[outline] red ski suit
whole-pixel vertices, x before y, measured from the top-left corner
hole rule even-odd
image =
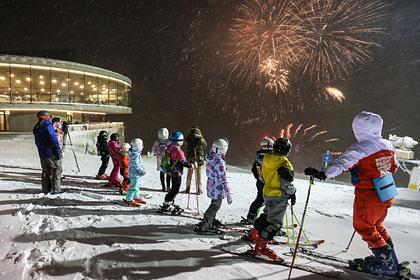
[[[349,147],[334,163],[325,170],[327,178],[334,177],[345,171],[350,171],[352,176],[352,183],[355,187],[355,196],[353,208],[353,224],[354,228],[368,244],[370,248],[377,248],[385,246],[390,237],[387,231],[383,225],[383,222],[387,215],[388,208],[394,203],[394,199],[383,202],[380,201],[377,195],[372,182],[373,178],[381,177],[390,172],[395,172],[398,167],[398,163],[395,158],[394,153],[394,148],[388,140],[383,139],[381,135],[383,120],[379,115],[367,112],[362,112],[354,118],[352,125],[353,132],[358,142]]]

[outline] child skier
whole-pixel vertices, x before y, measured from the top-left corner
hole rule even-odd
[[[260,149],[256,153],[256,158],[254,162],[251,170],[256,180],[257,195],[255,199],[251,204],[246,218],[241,221],[241,223],[246,224],[254,224],[259,209],[263,206],[264,202],[263,193],[264,183],[262,175],[262,167],[263,159],[265,154],[273,151],[273,147],[274,141],[270,138],[264,138],[260,143]]]
[[[291,142],[285,138],[278,138],[273,145],[273,152],[265,154],[262,166],[262,171],[264,183],[263,193],[265,206],[264,211],[255,221],[254,226],[249,235],[249,239],[256,242],[254,255],[275,260],[280,259],[275,252],[268,248],[267,245],[274,237],[282,227],[283,223],[283,218],[288,205],[288,199],[291,199],[291,205],[295,204],[296,198],[295,194],[296,190],[292,183],[294,176],[293,167],[287,157],[292,147]]]
[[[108,133],[104,130],[102,130],[97,137],[97,141],[96,145],[98,153],[101,157],[101,161],[102,163],[96,176],[96,179],[105,179],[105,180],[109,178],[105,173],[108,166],[109,160],[110,155],[109,154],[107,142]]]
[[[129,143],[125,143],[121,146],[120,150],[119,157],[120,174],[123,178],[122,186],[119,191],[121,194],[129,189],[129,151],[130,147],[131,147]]]
[[[119,135],[118,133],[114,133],[110,135],[110,140],[108,143],[108,149],[114,166],[109,177],[109,180],[106,186],[111,187],[116,187],[120,188],[121,187],[121,183],[119,177],[119,158],[120,150]]]
[[[211,199],[211,203],[205,213],[201,223],[198,224],[195,230],[197,232],[205,232],[214,227],[217,227],[220,222],[215,225],[217,211],[220,209],[223,199],[227,199],[228,204],[232,204],[232,197],[230,188],[227,181],[226,172],[226,167],[224,158],[228,149],[228,142],[224,139],[218,139],[213,143],[211,151],[206,159],[207,163],[206,169],[207,179],[207,196]]]
[[[130,186],[127,192],[126,199],[123,200],[123,204],[129,206],[137,207],[141,204],[147,203],[139,196],[140,178],[146,174],[141,157],[141,152],[143,148],[143,142],[140,138],[136,138],[131,141],[131,147],[129,151],[129,169],[128,173],[130,184]]]
[[[350,171],[352,176],[352,183],[355,187],[355,195],[353,207],[353,225],[355,229],[367,243],[375,257],[369,257],[364,259],[359,268],[368,273],[392,276],[397,273],[398,263],[391,238],[384,226],[383,223],[387,215],[388,208],[394,203],[394,199],[381,202],[375,190],[374,179],[385,176],[390,173],[394,173],[399,165],[395,158],[393,145],[387,140],[383,139],[381,135],[383,123],[383,119],[379,115],[369,112],[362,111],[353,119],[352,126],[353,132],[358,142],[349,147],[345,152],[323,171],[319,171],[313,168],[309,167],[305,169],[305,174],[312,176],[321,180],[337,176],[345,171]]]
[[[174,200],[179,191],[184,166],[190,168],[195,167],[195,164],[189,163],[186,160],[184,153],[180,147],[182,146],[184,138],[182,133],[180,131],[176,131],[171,134],[170,141],[172,142],[167,147],[167,151],[166,151],[169,155],[169,171],[168,173],[172,181],[172,186],[169,192],[166,194],[164,202],[161,208],[161,212],[170,212],[173,214],[178,214],[184,210],[178,205],[174,205]]]
[[[166,188],[165,185],[165,174],[163,170],[162,170],[160,166],[161,164],[162,158],[166,150],[166,148],[169,143],[169,132],[167,128],[160,128],[158,132],[158,139],[156,139],[152,147],[152,151],[156,157],[157,163],[157,171],[160,171],[160,180],[163,192],[169,192],[170,188],[170,178],[169,174],[166,174]]]

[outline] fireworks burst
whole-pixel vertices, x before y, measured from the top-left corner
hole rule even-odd
[[[320,130],[318,125],[315,124],[307,127],[303,124],[296,125],[290,122],[288,125],[280,130],[278,135],[271,138],[276,139],[277,137],[281,137],[288,138],[292,142],[294,151],[299,153],[303,150],[306,145],[311,144],[313,147],[313,141],[317,140],[318,144],[336,142],[340,140],[336,138],[327,138],[328,131],[324,130]]]
[[[301,73],[306,74],[310,79],[318,82],[345,78],[349,76],[357,65],[363,64],[371,59],[372,48],[380,45],[373,41],[374,36],[384,32],[383,28],[378,27],[380,20],[384,17],[387,5],[378,0],[303,0],[299,1],[285,0],[247,0],[241,5],[237,6],[237,15],[230,30],[232,43],[229,55],[232,59],[230,66],[232,73],[236,73],[239,78],[246,80],[249,85],[253,80],[270,89],[279,89],[284,92],[288,91],[289,77],[289,71],[296,71],[297,76]]]
[[[245,80],[249,84],[256,80],[259,81],[261,73],[266,80],[265,84],[267,88],[286,90],[288,83],[288,70],[291,64],[295,62],[298,58],[298,52],[296,49],[300,47],[303,39],[301,35],[298,31],[302,28],[302,21],[298,15],[299,10],[293,1],[266,0],[262,1],[256,0],[248,0],[243,4],[238,6],[237,11],[238,17],[234,19],[234,23],[230,31],[231,33],[232,43],[230,55],[232,58],[230,65],[232,72],[237,74],[239,78]]]
[[[345,98],[344,94],[338,89],[334,87],[326,87],[325,90],[326,94],[330,96],[335,100],[342,103]]]
[[[374,36],[384,32],[383,28],[377,27],[385,14],[385,8],[388,6],[379,0],[344,0],[340,1],[334,0],[312,0],[305,1],[307,5],[301,13],[305,30],[306,45],[303,54],[300,65],[304,73],[308,74],[311,79],[316,81],[327,80],[344,79],[350,75],[356,65],[367,63],[371,58],[372,47],[380,46],[379,44],[371,40]]]

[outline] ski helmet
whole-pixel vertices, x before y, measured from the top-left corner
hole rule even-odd
[[[122,149],[127,150],[131,148],[131,145],[128,143],[123,143],[123,145],[121,147]]]
[[[119,134],[118,133],[114,133],[110,135],[110,140],[115,141],[119,141]]]
[[[106,137],[108,136],[108,132],[104,130],[103,130],[99,132],[99,136],[107,138]]]
[[[57,122],[61,122],[61,118],[59,117],[55,117],[51,119],[52,124],[53,123]]]
[[[167,140],[169,136],[169,132],[167,128],[160,128],[158,131],[158,139],[162,141],[165,140]]]
[[[37,113],[37,117],[40,119],[51,118],[51,116],[50,112],[46,111],[40,111]]]
[[[134,138],[136,139],[133,139],[130,143],[132,147],[136,147],[140,150],[144,149],[143,148],[143,143],[142,139],[138,138]]]
[[[225,138],[223,138],[215,140],[212,146],[212,151],[216,153],[222,154],[223,155],[227,153],[228,147],[229,144],[227,139]]]
[[[279,138],[274,142],[273,147],[274,152],[278,153],[281,155],[287,156],[290,152],[292,148],[292,143],[286,138]]]
[[[179,131],[176,131],[172,133],[170,139],[171,140],[173,144],[175,144],[179,146],[182,146],[184,138],[183,133]]]
[[[270,138],[267,138],[267,137],[263,139],[260,143],[260,148],[263,150],[268,151],[272,151],[273,149],[274,140]]]

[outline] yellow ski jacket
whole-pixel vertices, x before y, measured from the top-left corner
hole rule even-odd
[[[262,174],[265,182],[263,190],[263,196],[278,197],[282,196],[282,181],[278,173],[278,169],[281,167],[285,168],[292,172],[293,172],[293,167],[292,165],[286,156],[281,155],[274,153],[269,153],[264,156],[262,167]]]

